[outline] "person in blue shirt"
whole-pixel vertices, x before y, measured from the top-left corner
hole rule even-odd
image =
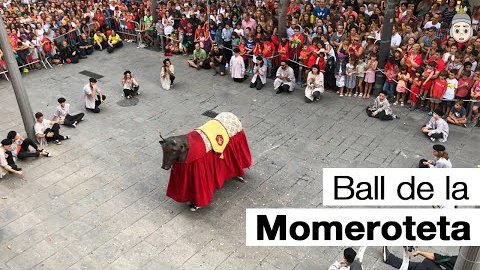
[[[329,14],[330,13],[330,9],[327,7],[326,6],[325,0],[316,0],[316,5],[313,11],[314,16],[320,18],[320,19],[325,20]]]

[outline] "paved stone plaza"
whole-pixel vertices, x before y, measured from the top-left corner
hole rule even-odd
[[[418,129],[429,120],[427,114],[394,108],[402,119],[386,122],[368,118],[363,111],[369,101],[326,94],[318,104],[304,104],[302,87],[292,94],[274,95],[271,79],[262,91],[250,89],[247,83],[233,83],[229,77],[212,76],[212,71],[198,71],[188,68],[184,57],[173,57],[177,80],[172,90],[166,91],[160,88],[159,75],[163,54],[127,45],[109,56],[106,52],[97,52],[79,64],[32,72],[24,79],[34,112],[41,111],[50,119],[57,104],[57,98],[66,97],[73,113],[84,111],[82,87],[88,82],[88,77],[78,73],[85,70],[104,75],[98,82],[108,97],[99,115],[87,113],[85,120],[76,129],[62,128],[62,132],[73,137],[59,146],[51,144],[47,149],[55,156],[19,163],[26,173],[25,180],[9,175],[0,182],[0,269],[285,269],[327,269],[330,264],[342,256],[343,247],[274,248],[245,247],[245,209],[253,207],[322,207],[321,168],[332,167],[414,167],[420,157],[430,157],[432,144]],[[166,136],[183,134],[203,124],[208,118],[200,114],[207,110],[230,111],[240,117],[248,136],[254,162],[246,177],[247,182],[229,181],[215,195],[214,202],[208,207],[192,213],[185,204],[176,203],[165,196],[169,172],[160,168],[162,156],[158,135],[159,130]],[[452,127],[447,145],[454,167],[477,167],[480,162],[477,150],[480,140],[479,129]],[[1,108],[0,133],[4,138],[9,130],[23,131],[23,126],[10,82],[0,81]],[[138,103],[121,98],[121,79],[126,69],[132,71],[141,85]],[[365,269],[390,269],[381,262],[381,247],[367,249],[364,260]],[[455,254],[458,248],[424,247],[429,250]]]

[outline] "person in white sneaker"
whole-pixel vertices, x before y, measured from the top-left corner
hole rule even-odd
[[[449,270],[453,270],[458,256],[448,256],[435,253],[431,252],[419,251],[415,251],[409,252],[408,247],[404,247],[405,249],[405,253],[410,255],[413,257],[420,256],[425,258],[420,262],[413,262],[409,261],[406,269],[411,270],[443,270],[441,269]],[[401,269],[403,264],[403,260],[390,253],[387,247],[383,247],[383,262],[397,269]]]
[[[57,99],[59,104],[57,107],[53,117],[52,121],[58,121],[60,125],[61,124],[66,125],[64,126],[76,127],[77,124],[83,120],[84,114],[85,113],[81,113],[74,115],[70,115],[70,104],[66,103],[66,99],[62,97],[62,98]]]
[[[55,144],[60,145],[62,140],[66,140],[70,138],[69,136],[60,135],[60,126],[58,121],[45,120],[43,115],[40,111],[35,114],[36,122],[34,128],[36,137],[39,141],[41,145],[45,145],[45,142],[53,141]]]
[[[7,139],[13,140],[12,141],[11,151],[13,156],[20,159],[23,159],[31,157],[38,157],[40,156],[51,157],[51,154],[44,149],[41,149],[34,141],[29,138],[24,138],[17,132],[12,130],[7,133]],[[36,150],[33,152],[28,149],[31,147]]]
[[[434,112],[432,116],[427,125],[422,126],[421,132],[428,136],[433,143],[437,139],[442,143],[446,142],[449,134],[449,127],[447,122],[443,119],[442,118],[444,114],[444,113],[441,109],[437,108]]]

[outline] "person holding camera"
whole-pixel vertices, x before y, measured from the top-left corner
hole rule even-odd
[[[129,99],[134,96],[139,95],[139,85],[135,78],[134,78],[129,70],[128,70],[124,72],[124,76],[122,79],[123,90],[123,94],[125,98]]]
[[[94,112],[92,113],[97,113],[101,112],[99,107],[101,103],[103,103],[106,98],[106,96],[101,93],[97,86],[97,81],[94,77],[89,79],[89,84],[85,85],[83,89],[84,93],[85,101],[85,108],[89,111]]]
[[[257,90],[261,90],[264,85],[266,84],[267,66],[264,62],[263,58],[261,56],[257,56],[256,59],[255,65],[253,71],[253,77],[250,84],[250,88],[256,88]]]

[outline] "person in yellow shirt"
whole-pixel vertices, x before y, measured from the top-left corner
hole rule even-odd
[[[105,35],[99,30],[97,30],[93,37],[94,41],[94,48],[101,51],[106,48],[108,47],[107,39]]]
[[[115,50],[114,49],[122,47],[123,45],[122,41],[119,35],[113,30],[112,30],[110,35],[108,38],[108,46],[107,50],[110,54],[111,53]]]

